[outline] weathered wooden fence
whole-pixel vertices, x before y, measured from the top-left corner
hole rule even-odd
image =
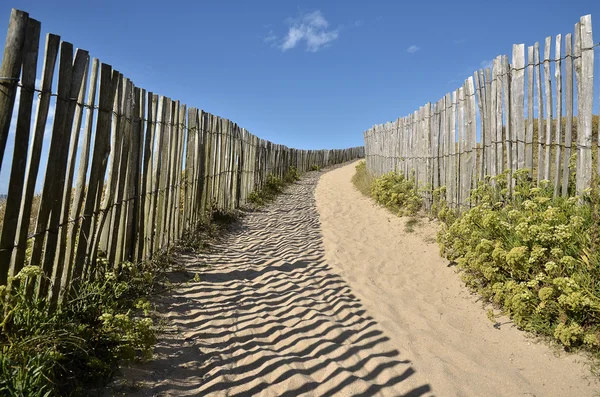
[[[525,61],[525,44],[513,45],[512,64],[505,54],[494,59],[492,67],[477,71],[457,90],[448,94],[434,104],[428,103],[412,114],[384,124],[376,125],[364,133],[367,168],[377,176],[390,171],[414,172],[419,185],[430,189],[445,186],[447,190],[447,201],[454,207],[468,206],[470,189],[487,176],[494,176],[507,170],[511,173],[519,169],[528,168],[536,181],[548,180],[553,186],[555,195],[567,195],[569,191],[569,177],[571,172],[576,172],[576,191],[580,192],[589,187],[592,179],[594,157],[600,171],[600,159],[597,155],[598,135],[598,116],[593,116],[594,90],[594,48],[599,45],[593,42],[591,15],[586,15],[575,26],[574,35],[556,36],[554,56],[551,57],[552,37],[546,37],[542,59],[539,42],[527,48],[527,65]],[[424,193],[427,204],[431,202],[431,193]],[[572,155],[576,156],[575,166],[571,165]]]
[[[40,23],[21,11],[12,11],[0,73],[0,165],[4,156],[13,110],[18,113],[9,184],[0,239],[0,285],[6,284],[8,277],[16,274],[27,264],[40,265],[47,278],[40,279],[35,292],[38,296],[48,296],[54,304],[63,291],[75,281],[94,276],[93,268],[99,255],[105,255],[111,263],[148,259],[180,238],[185,231],[194,227],[209,208],[234,209],[244,204],[250,193],[261,188],[270,174],[282,177],[294,166],[302,173],[315,165],[323,167],[365,156],[363,147],[340,150],[297,150],[263,140],[228,120],[139,88],[112,67],[90,58],[87,51],[79,49],[73,54],[73,45],[52,34],[46,37],[41,87],[35,86],[40,36]],[[35,187],[40,167],[41,153],[52,96],[56,101],[47,163],[41,196],[36,196]],[[56,61],[59,65],[57,90],[52,91]],[[19,109],[13,109],[18,89],[20,93]],[[32,111],[35,94],[38,98],[35,118]]]

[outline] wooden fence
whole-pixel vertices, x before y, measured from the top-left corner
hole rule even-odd
[[[0,74],[0,165],[4,156],[13,110],[18,113],[9,185],[0,237],[0,285],[4,285],[27,264],[40,265],[48,278],[41,278],[33,294],[49,297],[55,305],[63,291],[78,280],[93,277],[93,268],[100,254],[113,263],[145,260],[179,240],[185,231],[193,228],[209,208],[233,209],[243,205],[251,192],[261,189],[269,175],[282,177],[293,167],[302,172],[316,166],[324,167],[365,156],[363,147],[340,150],[297,150],[263,140],[228,120],[139,88],[112,67],[90,58],[87,51],[79,49],[73,54],[73,45],[52,34],[47,34],[40,88],[35,87],[41,24],[22,11],[12,10]],[[35,194],[36,180],[40,172],[40,159],[52,96],[56,101],[47,163],[41,196]],[[56,91],[52,90],[55,65],[58,59],[58,82]],[[20,93],[19,109],[13,109],[18,89]],[[32,111],[35,94],[38,98],[35,118]]]
[[[599,46],[593,42],[591,16],[587,14],[575,26],[574,35],[556,35],[554,56],[551,57],[552,37],[546,37],[542,59],[539,42],[527,48],[527,65],[525,61],[525,44],[513,45],[512,65],[505,54],[494,59],[492,67],[477,71],[465,81],[464,85],[433,104],[428,103],[412,114],[384,124],[376,125],[364,133],[367,168],[377,176],[393,170],[407,174],[413,172],[420,186],[428,188],[424,195],[427,203],[431,202],[431,188],[446,187],[448,203],[455,207],[467,206],[471,188],[486,177],[528,168],[535,181],[547,180],[553,186],[555,195],[568,195],[570,190],[580,192],[591,186],[594,162],[600,171],[600,159],[597,155],[598,135],[598,116],[593,116],[594,90],[594,49]],[[569,175],[576,171],[576,182],[574,188],[569,186]],[[569,165],[575,155],[575,164]]]

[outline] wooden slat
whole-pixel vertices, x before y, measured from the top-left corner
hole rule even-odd
[[[158,183],[157,208],[155,244],[155,252],[165,249],[167,213],[167,207],[169,191],[170,150],[172,145],[171,138],[171,126],[172,102],[170,98],[165,98],[164,111],[164,117],[162,124],[161,132],[163,145],[161,149],[158,153],[162,159],[160,163],[160,177]]]
[[[112,125],[112,106],[116,92],[119,73],[112,70],[111,65],[101,64],[100,69],[100,82],[98,119],[96,125],[94,149],[84,207],[83,216],[79,232],[75,259],[71,277],[72,284],[79,283],[86,267],[93,266],[89,261],[90,255],[95,239],[96,214],[100,207],[103,191],[107,164],[106,160],[110,152],[110,133]]]
[[[167,183],[166,187],[167,191],[165,214],[165,231],[163,243],[165,247],[169,247],[173,238],[175,218],[175,214],[177,207],[177,201],[179,197],[178,190],[179,189],[177,172],[179,140],[179,115],[180,101],[173,101],[171,106],[170,129],[169,140],[170,144],[169,153],[169,159]]]
[[[117,189],[119,164],[121,156],[123,136],[122,132],[123,124],[121,108],[123,104],[123,75],[118,73],[116,77],[116,92],[112,107],[112,111],[115,116],[114,121],[111,125],[110,155],[108,159],[107,181],[101,199],[100,212],[96,226],[95,239],[90,247],[91,261],[95,264],[98,253],[107,256],[112,234],[114,234],[112,227],[112,223],[114,212],[114,202]]]
[[[573,112],[574,99],[573,84],[573,56],[572,37],[570,33],[565,36],[565,115],[566,119],[565,132],[565,147],[563,165],[562,188],[562,196],[565,197],[569,194],[568,190],[569,186],[570,169],[569,165],[572,152],[572,134]]]
[[[136,263],[138,260],[137,254],[142,246],[142,240],[139,239],[143,232],[143,227],[139,223],[144,221],[145,215],[145,192],[142,188],[145,182],[145,176],[143,173],[145,149],[145,133],[146,101],[147,95],[145,90],[136,87],[136,101],[135,105],[136,119],[136,128],[137,154],[136,176],[133,196],[137,197],[133,204],[133,210],[134,212],[132,222],[136,222],[131,225],[129,237],[131,240],[127,253],[127,260]]]
[[[498,95],[499,85],[498,80],[499,66],[498,65],[497,58],[493,60],[491,81],[490,90],[490,128],[491,160],[490,159],[491,166],[490,175],[495,176],[499,173],[498,164],[498,156],[502,154],[498,154],[498,134],[497,130],[498,116]]]
[[[39,22],[33,19],[28,19],[25,38],[22,51],[22,74],[21,83],[23,87],[21,91],[20,100],[15,131],[15,141],[7,196],[4,206],[4,217],[1,230],[0,247],[0,285],[6,284],[9,273],[9,266],[19,222],[19,211],[23,198],[23,193],[29,137],[30,137],[32,112],[41,26]],[[0,98],[3,94],[0,87]]]
[[[545,162],[544,139],[545,132],[544,129],[544,103],[542,97],[542,89],[541,68],[539,44],[537,41],[534,46],[535,73],[536,87],[536,93],[537,117],[538,147],[537,152],[538,156],[537,173],[537,180],[538,182],[544,179]]]
[[[154,95],[152,100],[156,107],[153,106],[153,119],[152,117],[153,131],[152,152],[151,165],[152,169],[151,174],[152,176],[150,189],[151,193],[149,198],[148,219],[145,234],[147,239],[146,258],[151,259],[156,251],[157,229],[157,213],[158,197],[160,196],[159,187],[159,183],[161,174],[163,158],[161,154],[164,150],[164,126],[166,110],[166,97]]]
[[[576,36],[575,53],[576,60],[575,67],[577,82],[577,127],[578,147],[577,178],[576,189],[579,194],[591,186],[592,174],[592,122],[594,79],[594,52],[593,48],[594,44],[592,34],[591,15],[587,15],[580,18],[579,29],[576,28],[576,34],[579,30],[579,41]]]
[[[431,128],[432,110],[431,103],[427,103],[424,108],[423,113],[423,123],[422,144],[423,170],[424,182],[422,186],[425,188],[425,205],[426,209],[429,209],[431,202],[432,171],[431,168],[432,146],[431,140]]]
[[[545,122],[545,146],[544,179],[550,181],[551,179],[552,149],[552,132],[553,118],[552,81],[552,76],[550,70],[550,57],[552,37],[550,36],[546,38],[544,52],[544,80],[545,102],[546,115]]]
[[[496,108],[495,112],[496,118],[496,149],[497,173],[500,174],[506,169],[506,163],[504,153],[504,143],[503,138],[504,134],[503,127],[504,126],[503,119],[503,80],[507,77],[503,74],[504,72],[502,61],[502,57],[498,56],[494,61],[494,70],[497,70],[496,79]]]
[[[206,162],[207,150],[209,135],[209,114],[201,110],[199,114],[200,133],[197,145],[197,159],[198,157],[197,168],[198,182],[199,182],[195,198],[195,203],[197,206],[195,211],[196,215],[196,221],[198,221],[204,217],[206,207],[208,202],[207,195],[207,187],[208,185],[207,180],[208,170]]]
[[[450,142],[451,164],[450,168],[451,176],[451,204],[453,208],[457,208],[460,203],[458,193],[458,181],[459,175],[458,171],[459,163],[459,158],[457,155],[457,108],[459,96],[458,97],[459,90],[452,92],[451,116],[450,119]]]
[[[483,91],[485,88],[485,84],[482,70],[474,71],[475,92],[477,105],[479,110],[480,130],[480,149],[477,150],[477,156],[480,160],[478,163],[478,179],[483,179],[486,167],[485,166],[484,157],[487,158],[485,154],[486,144],[486,134],[485,107],[485,95]]]
[[[58,82],[58,95],[44,183],[36,227],[36,233],[40,233],[35,239],[30,263],[40,263],[43,255],[42,273],[47,277],[40,277],[37,293],[39,297],[46,297],[48,285],[48,279],[52,274],[58,237],[58,228],[60,223],[63,200],[63,190],[65,185],[68,151],[71,140],[71,132],[76,103],[66,98],[77,98],[90,57],[86,51],[78,50],[73,63],[73,45],[64,41],[61,45],[61,52]]]
[[[23,54],[26,41],[28,21],[29,17],[28,13],[14,9],[12,9],[9,21],[8,28],[2,61],[0,65],[0,106],[0,172],[2,166],[4,154],[8,137],[14,106],[21,69]],[[0,281],[7,275],[2,275]]]
[[[39,97],[34,125],[34,132],[31,142],[27,167],[27,174],[21,209],[19,213],[18,234],[15,253],[13,256],[11,264],[11,276],[16,275],[22,268],[26,259],[26,253],[29,227],[32,208],[35,192],[35,187],[39,171],[39,167],[43,143],[45,129],[49,111],[53,79],[60,42],[60,37],[49,33],[46,38],[44,64],[42,73],[41,90]]]
[[[197,169],[197,153],[196,149],[197,141],[199,138],[199,128],[198,109],[191,107],[188,110],[187,125],[186,144],[185,177],[186,185],[184,186],[185,196],[184,219],[184,229],[189,230],[192,224],[194,196],[194,194],[197,190],[197,176],[195,173]]]
[[[108,255],[109,261],[116,268],[123,260],[123,243],[126,233],[126,222],[127,204],[125,195],[127,183],[129,163],[131,162],[132,127],[133,95],[133,85],[130,80],[125,78],[123,81],[123,97],[120,109],[121,120],[121,127],[120,132],[122,141],[118,173],[118,178],[116,195],[114,208],[112,212],[110,242]],[[137,163],[137,158],[132,161]]]
[[[141,194],[140,195],[141,177],[141,172],[143,152],[143,122],[145,106],[145,92],[137,87],[133,87],[133,93],[132,116],[133,120],[131,136],[130,155],[127,172],[126,193],[124,198],[126,205],[126,234],[123,239],[123,255],[122,260],[127,261],[134,261],[134,255],[136,247],[136,237],[138,233],[140,212]]]
[[[464,85],[458,89],[458,169],[458,188],[459,186],[458,203],[460,207],[466,204],[468,196],[469,184],[470,180],[468,178],[470,170],[469,171],[466,152],[467,137],[465,129],[465,88]]]
[[[104,255],[109,259],[110,263],[114,263],[114,253],[111,249],[118,233],[118,229],[115,228],[115,215],[120,212],[120,204],[118,200],[120,168],[123,157],[123,147],[125,139],[123,110],[126,96],[126,82],[122,74],[119,73],[116,97],[113,103],[113,112],[116,116],[115,122],[112,127],[111,134],[111,147],[109,167],[107,172],[108,178],[106,186],[106,190],[102,201],[100,218],[96,231],[97,238],[91,250],[92,258],[92,262],[95,262],[98,254]]]
[[[181,238],[183,226],[183,209],[181,204],[185,199],[182,175],[184,160],[184,147],[187,152],[187,148],[184,144],[186,137],[187,129],[186,113],[187,107],[185,104],[181,104],[179,108],[179,114],[178,118],[179,124],[178,152],[177,159],[177,199],[176,203],[177,207],[174,228],[174,238],[176,242]]]
[[[517,44],[513,46],[512,60],[511,90],[510,98],[511,100],[510,117],[513,147],[513,170],[525,168],[525,132],[524,106],[525,56],[525,44]]]
[[[510,171],[509,177],[512,177],[513,172],[515,172],[513,158],[513,147],[510,116],[511,97],[510,86],[510,76],[509,72],[510,68],[508,60],[508,56],[504,55],[501,58],[501,67],[503,78],[502,77],[503,99],[503,124],[505,131],[504,135],[505,147],[506,168]]]
[[[99,65],[98,59],[93,59],[88,96],[83,140],[81,146],[81,151],[73,201],[71,207],[70,213],[73,220],[69,226],[69,233],[67,237],[67,242],[65,262],[66,270],[63,274],[61,284],[63,288],[68,289],[68,284],[70,279],[69,275],[73,266],[75,252],[77,232],[81,221],[80,218],[83,205],[86,186],[86,178],[89,166],[94,112],[98,79]]]
[[[562,37],[560,34],[556,36],[555,59],[555,75],[556,97],[556,122],[554,142],[555,150],[554,188],[554,196],[557,197],[560,192],[562,172],[561,166],[562,164],[561,152],[562,136],[562,82],[561,59],[561,45]]]
[[[475,90],[473,78],[471,75],[467,80],[465,85],[466,117],[465,119],[466,127],[467,148],[468,178],[466,182],[465,197],[470,197],[471,189],[477,185],[478,173],[476,165],[477,159],[477,141],[476,136],[477,132],[476,121],[476,115]]]
[[[151,254],[150,245],[150,241],[147,236],[152,233],[153,228],[153,224],[150,218],[152,210],[152,197],[154,196],[153,167],[154,162],[152,154],[154,153],[156,130],[156,124],[158,101],[158,95],[148,92],[147,95],[147,117],[144,146],[144,153],[142,169],[142,185],[141,189],[142,195],[140,206],[143,213],[140,219],[138,241],[137,260],[140,261],[145,258],[149,258]]]
[[[203,195],[203,206],[202,211],[204,212],[208,210],[211,205],[213,199],[214,193],[213,185],[215,168],[217,159],[215,158],[216,154],[215,155],[216,136],[214,133],[216,124],[212,114],[207,114],[205,122],[206,130],[206,135],[205,154],[204,158],[205,162],[205,185]]]
[[[493,165],[495,160],[495,148],[493,144],[494,139],[494,135],[492,135],[492,115],[491,92],[491,81],[492,77],[490,68],[485,68],[485,118],[486,132],[485,130],[486,141],[489,146],[488,149],[488,155],[487,166],[485,174],[488,175],[493,175],[492,168],[495,172],[495,165]]]
[[[54,263],[52,278],[52,286],[49,299],[50,307],[50,311],[54,310],[58,302],[59,294],[61,283],[65,275],[64,270],[68,271],[69,267],[66,264],[66,259],[67,237],[72,223],[69,216],[70,207],[74,204],[72,202],[73,180],[78,156],[79,138],[81,134],[81,129],[86,89],[86,84],[89,65],[89,56],[86,56],[82,79],[75,105],[75,112],[72,124],[71,140],[68,152],[69,154],[62,198],[62,206],[60,216],[60,227],[58,231],[58,241],[56,245],[57,251],[53,259]]]
[[[528,95],[527,98],[527,124],[525,142],[525,167],[529,169],[529,174],[533,176],[533,148],[534,126],[534,63],[535,65],[534,56],[534,47],[529,45],[528,52],[527,81],[528,79],[527,90]]]

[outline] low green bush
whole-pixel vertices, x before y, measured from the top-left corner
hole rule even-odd
[[[297,168],[292,166],[286,174],[285,174],[283,179],[284,183],[289,184],[293,183],[300,180],[300,175],[297,169]]]
[[[390,172],[375,179],[371,186],[371,195],[376,202],[386,207],[399,216],[410,215],[416,214],[421,208],[423,204],[423,200],[418,193],[414,174],[407,178],[402,172]]]
[[[155,262],[152,266],[125,264],[117,272],[103,260],[99,260],[96,281],[82,283],[75,294],[55,312],[49,313],[45,300],[27,297],[27,284],[33,282],[42,273],[38,266],[26,266],[11,281],[13,288],[9,293],[5,285],[0,288],[0,311],[4,314],[0,339],[0,395],[15,396],[86,395],[90,389],[101,387],[110,380],[120,363],[140,359],[147,359],[151,357],[157,330],[150,313],[151,306],[147,298],[155,289],[160,272]]]
[[[457,216],[442,203],[438,209],[441,221],[438,238],[442,256],[456,262],[467,285],[508,314],[517,326],[553,338],[567,348],[585,346],[596,353],[600,351],[600,238],[600,197],[598,188],[590,189],[582,196],[569,198],[555,197],[548,181],[542,181],[539,187],[535,187],[528,175],[528,170],[519,170],[513,175],[514,181],[510,181],[506,173],[480,183],[471,195],[472,208]]]
[[[263,206],[268,202],[274,200],[278,195],[282,193],[284,188],[288,185],[294,183],[300,179],[299,173],[295,167],[291,167],[282,179],[271,174],[268,175],[262,189],[251,192],[248,196],[247,201],[256,206]]]
[[[371,187],[375,178],[367,169],[366,162],[362,159],[355,167],[356,171],[351,180],[355,187],[364,195],[371,198]]]
[[[319,165],[313,164],[310,169],[311,171],[315,171],[319,172],[321,171],[321,167]]]

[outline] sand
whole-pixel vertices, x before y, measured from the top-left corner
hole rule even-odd
[[[590,375],[575,355],[556,357],[552,348],[529,339],[508,322],[494,328],[480,302],[461,284],[459,276],[440,256],[434,241],[435,224],[426,221],[411,234],[404,230],[405,219],[397,218],[359,194],[350,183],[355,165],[349,165],[323,173],[311,172],[270,205],[245,217],[235,230],[206,253],[182,258],[189,274],[200,273],[200,281],[191,280],[156,302],[171,326],[156,346],[154,362],[123,369],[123,377],[116,383],[129,386],[112,388],[115,393],[136,396],[539,396],[593,396],[597,387],[585,377]]]
[[[323,175],[316,190],[317,207],[320,215],[327,262],[347,283],[404,358],[411,360],[419,380],[431,386],[432,392],[440,396],[595,396],[600,389],[590,378],[580,356],[563,354],[559,357],[555,357],[556,350],[543,343],[537,343],[515,327],[506,318],[498,320],[501,325],[491,323],[479,299],[466,289],[454,267],[441,257],[435,240],[436,223],[426,221],[412,233],[405,232],[406,219],[398,218],[360,194],[352,185],[353,166],[346,166]]]

